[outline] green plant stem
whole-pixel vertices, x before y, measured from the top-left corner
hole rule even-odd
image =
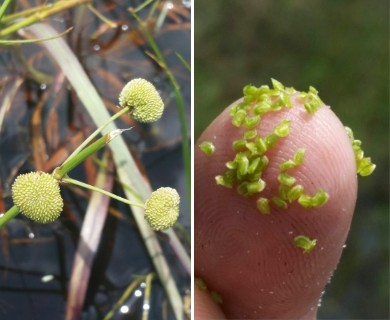
[[[148,273],[145,280],[145,285],[144,298],[143,305],[150,305],[151,296],[152,282],[154,275],[153,273]],[[143,309],[142,320],[148,320],[149,318],[149,312],[150,308],[145,308]]]
[[[7,23],[20,18],[25,17],[29,15],[55,7],[62,6],[64,1],[60,1],[50,4],[49,4],[37,6],[13,13],[5,16],[2,20],[3,23]]]
[[[176,55],[182,63],[186,69],[190,72],[191,72],[191,66],[189,64],[183,57],[180,53],[176,52],[175,53]]]
[[[1,6],[0,9],[0,23],[2,19],[5,13],[5,12],[10,4],[11,4],[12,0],[5,0]]]
[[[28,26],[44,19],[50,16],[61,12],[72,7],[82,4],[88,3],[92,0],[69,0],[62,2],[56,6],[48,6],[44,9],[42,11],[38,11],[29,16],[24,19],[13,24],[8,27],[4,28],[0,31],[0,38],[11,34],[19,30]]]
[[[103,320],[110,320],[115,314],[116,310],[117,310],[123,305],[139,284],[144,281],[144,277],[137,277],[137,278],[133,280],[129,286],[126,289],[120,298],[115,304],[111,310],[107,313]]]
[[[78,165],[82,162],[87,158],[105,146],[116,137],[121,134],[124,130],[117,129],[106,134],[102,137],[81,151],[77,154],[70,158],[59,167],[55,169],[53,173],[53,177],[58,180],[64,177],[67,173]]]
[[[51,40],[58,38],[66,34],[72,30],[74,28],[72,27],[70,28],[69,28],[65,31],[59,34],[58,35],[58,36],[43,38],[34,39],[20,40],[1,40],[0,38],[0,45],[16,45],[25,44],[36,43]]]
[[[186,176],[186,188],[189,200],[188,203],[191,208],[191,162],[188,131],[186,121],[186,117],[183,97],[180,91],[180,88],[173,74],[168,67],[166,62],[164,58],[150,33],[145,26],[143,22],[135,12],[131,11],[132,14],[139,23],[141,29],[145,35],[158,60],[159,63],[166,73],[173,89],[175,96],[175,98],[178,109],[181,127],[182,145],[182,153],[184,165]],[[189,210],[189,215],[191,215],[191,210]]]
[[[79,145],[67,159],[63,162],[63,166],[67,164],[69,162],[83,149],[100,133],[111,123],[121,116],[122,115],[129,111],[129,107],[125,107],[115,114],[101,126],[94,131],[83,143]]]
[[[117,24],[111,21],[104,16],[90,4],[87,4],[87,8],[94,14],[103,22],[110,26],[112,28],[116,28],[117,26]]]
[[[7,211],[0,217],[0,229],[10,220],[12,219],[20,212],[17,206],[13,205],[15,206],[12,207]]]
[[[109,192],[91,185],[82,182],[71,178],[66,176],[61,179],[62,182],[70,183],[90,190],[98,192],[105,195],[122,202],[131,205],[136,206],[142,208],[146,207],[143,203],[139,203],[133,202]]]

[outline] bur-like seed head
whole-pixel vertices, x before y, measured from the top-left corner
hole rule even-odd
[[[58,180],[54,179],[52,175],[41,172],[30,172],[30,173],[19,175],[12,186],[12,198],[14,203],[25,216],[37,222],[44,223],[49,223],[55,221],[59,216],[63,208],[63,201],[60,192]]]
[[[177,219],[179,215],[179,211],[180,197],[176,190],[168,187],[162,187],[153,192],[150,198],[146,201],[145,206],[145,212],[144,219],[148,222],[152,229],[158,231],[167,229],[173,226]]]
[[[122,108],[129,107],[130,113],[135,120],[139,122],[146,123],[154,122],[160,119],[163,113],[164,108],[164,104],[159,94],[153,84],[146,80],[140,78],[138,79],[134,79],[127,83],[119,95],[119,103]]]

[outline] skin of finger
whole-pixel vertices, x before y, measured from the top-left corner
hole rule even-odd
[[[338,262],[348,233],[357,196],[357,179],[354,155],[343,125],[328,106],[323,106],[313,115],[309,115],[300,103],[294,100],[295,107],[284,111],[264,115],[257,130],[261,136],[266,136],[283,119],[291,119],[290,134],[267,153],[271,162],[262,176],[268,185],[261,195],[270,198],[278,192],[277,176],[280,163],[290,158],[298,148],[306,149],[304,164],[288,172],[305,188],[305,193],[312,195],[319,190],[326,190],[330,196],[328,203],[320,208],[304,209],[294,202],[285,210],[272,207],[271,215],[262,215],[256,208],[256,197],[244,198],[234,190],[215,185],[214,176],[225,172],[225,163],[233,158],[232,141],[241,137],[242,130],[233,127],[227,109],[215,119],[198,140],[198,144],[206,140],[213,142],[216,148],[214,155],[208,156],[195,147],[195,213],[194,230],[195,274],[203,279],[210,288],[221,294],[223,300],[222,309],[228,318],[292,318],[296,319],[311,318],[315,316],[320,297]],[[305,254],[293,244],[294,237],[301,234],[317,239],[317,246],[311,253]]]
[[[213,301],[208,290],[201,290],[195,286],[194,291],[195,314],[195,320],[201,320],[205,319],[209,320],[216,319],[226,319],[218,305]]]

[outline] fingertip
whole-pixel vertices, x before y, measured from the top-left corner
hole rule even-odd
[[[222,308],[228,317],[270,317],[274,316],[304,318],[315,314],[321,294],[339,260],[349,229],[357,194],[357,181],[355,161],[350,142],[340,121],[329,107],[322,107],[310,116],[301,105],[280,112],[265,114],[256,132],[261,136],[266,136],[284,119],[291,120],[290,134],[267,153],[269,164],[262,177],[267,185],[261,195],[268,199],[279,192],[280,163],[292,158],[298,148],[306,150],[303,163],[289,172],[304,189],[307,194],[311,196],[322,189],[330,195],[329,200],[323,207],[306,209],[295,202],[289,204],[287,209],[281,209],[271,205],[271,214],[261,215],[256,207],[256,197],[241,197],[234,188],[228,189],[216,185],[214,177],[226,171],[225,163],[234,158],[233,141],[242,137],[243,131],[232,126],[228,111],[224,111],[204,132],[198,141],[212,141],[216,151],[211,155],[206,155],[200,150],[195,151],[195,270],[222,294],[224,301]],[[305,253],[294,245],[294,237],[304,235],[317,240],[317,245],[311,253]]]
[[[205,320],[222,319],[226,319],[222,311],[219,307],[217,303],[212,300],[210,293],[206,290],[202,290],[195,286],[194,291],[194,312],[195,320]]]

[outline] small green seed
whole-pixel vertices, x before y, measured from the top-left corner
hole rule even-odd
[[[304,190],[303,186],[299,185],[297,185],[293,187],[287,192],[287,199],[291,202],[296,200],[303,194]]]
[[[309,92],[315,94],[313,95],[318,95],[318,91],[312,86],[309,86]]]
[[[284,92],[283,92],[280,98],[281,104],[286,107],[290,108],[292,107],[292,103],[289,95]]]
[[[231,182],[226,176],[222,175],[219,175],[215,177],[216,184],[227,188],[232,188],[233,186],[232,180]]]
[[[232,122],[232,124],[236,127],[240,127],[247,115],[245,111],[241,109],[237,111],[233,117]]]
[[[286,209],[288,206],[287,202],[279,197],[276,196],[271,199],[274,204],[279,208],[284,209]]]
[[[283,121],[276,127],[275,126],[274,133],[279,137],[284,137],[288,135],[289,133],[291,121],[286,119],[285,120],[281,120]]]
[[[277,142],[280,138],[279,136],[274,133],[272,133],[266,137],[264,141],[267,147],[267,149],[270,148],[272,148]]]
[[[313,206],[312,203],[312,198],[309,196],[305,194],[303,194],[298,198],[298,202],[302,207],[307,208],[309,208]]]
[[[264,190],[264,189],[266,185],[264,181],[260,179],[259,181],[255,182],[248,183],[246,187],[248,195],[252,195],[256,193],[259,193]]]
[[[371,158],[369,157],[365,158],[363,158],[360,162],[358,168],[358,174],[362,176],[367,176],[372,174],[376,167],[376,165],[371,162]]]
[[[293,160],[288,160],[286,161],[282,163],[281,162],[280,169],[281,171],[285,171],[293,168],[297,165],[296,164]]]
[[[267,198],[260,197],[256,202],[257,207],[259,211],[263,214],[270,214],[270,210],[269,201]]]
[[[244,139],[250,140],[256,138],[257,134],[257,130],[255,128],[254,130],[246,131],[244,134]]]
[[[248,117],[244,119],[244,126],[249,129],[251,129],[257,126],[260,121],[260,115],[256,115],[252,117]]]
[[[313,240],[303,235],[299,235],[294,238],[294,243],[296,247],[303,249],[303,253],[309,253],[315,248],[317,241],[317,239],[313,239]]]
[[[217,304],[222,304],[223,302],[222,296],[218,293],[216,291],[212,291],[210,292],[212,300]]]
[[[316,207],[320,207],[327,203],[328,199],[329,199],[329,195],[327,192],[323,191],[319,191],[313,196],[311,200],[312,202],[312,206]]]
[[[288,192],[291,188],[291,187],[286,185],[280,184],[278,188],[279,193],[279,197],[283,200],[288,201],[287,192],[288,194]]]
[[[244,96],[252,96],[256,94],[258,90],[256,87],[250,84],[251,85],[247,85],[243,88],[243,92]]]
[[[271,77],[271,81],[274,89],[277,90],[283,91],[284,89],[284,87],[282,83],[272,78]]]
[[[278,180],[282,185],[291,186],[296,182],[296,179],[293,177],[284,172],[283,172],[278,175]]]
[[[196,286],[201,290],[204,291],[208,290],[207,289],[207,287],[203,279],[199,277],[195,277],[194,281]]]
[[[254,107],[253,111],[255,115],[260,115],[260,116],[270,111],[271,110],[271,106],[270,103],[264,101],[258,104]]]
[[[248,184],[248,182],[242,182],[237,188],[237,190],[240,195],[247,196],[249,195],[248,192],[247,188]]]
[[[237,163],[234,161],[227,161],[229,162],[225,162],[227,163],[225,164],[227,168],[233,170],[237,168]]]
[[[267,146],[264,140],[260,137],[258,137],[255,142],[258,150],[258,153],[261,154],[265,153],[267,150]]]
[[[246,148],[250,151],[252,155],[257,155],[259,153],[258,150],[258,149],[255,143],[253,142],[247,142],[245,145]]]
[[[257,158],[252,159],[250,162],[248,169],[248,174],[252,174],[252,173],[256,172],[259,167],[261,161],[260,157],[255,157]]]
[[[199,146],[202,151],[208,156],[209,156],[213,155],[215,151],[215,147],[213,143],[208,141],[203,141]]]
[[[354,139],[354,137],[352,129],[346,126],[345,125],[345,129],[348,136],[351,141],[355,140]]]
[[[246,155],[242,154],[241,155],[237,160],[238,168],[237,166],[237,171],[239,175],[243,176],[247,174],[248,173],[249,161],[249,160]]]
[[[261,171],[267,167],[269,163],[269,160],[267,156],[263,155],[262,157],[261,155],[260,161],[259,170],[261,170]]]
[[[234,151],[239,152],[237,151],[241,151],[246,148],[245,147],[246,141],[242,139],[237,140],[233,141],[233,147]]]
[[[301,148],[299,149],[295,152],[295,153],[293,157],[293,161],[294,161],[296,165],[298,165],[302,164],[304,160],[305,150],[306,149]]]

